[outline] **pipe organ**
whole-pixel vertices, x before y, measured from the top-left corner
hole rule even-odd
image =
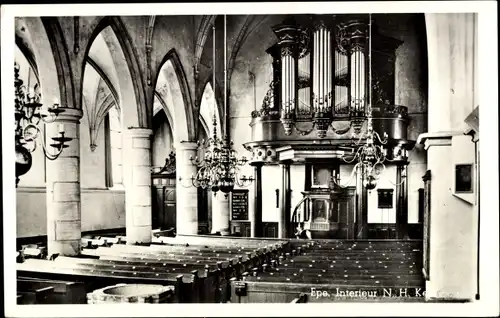
[[[280,192],[283,204],[279,210],[282,229],[286,220],[315,235],[348,239],[366,237],[368,212],[367,188],[368,176],[363,176],[361,167],[344,168],[351,164],[344,160],[351,153],[357,153],[353,139],[365,145],[372,132],[388,137],[382,151],[391,164],[403,166],[407,164],[408,152],[414,144],[407,136],[409,118],[407,107],[394,105],[395,93],[395,66],[396,50],[402,41],[381,34],[367,15],[300,15],[288,16],[282,23],[271,27],[278,41],[265,51],[272,57],[273,78],[260,109],[252,112],[252,141],[243,145],[253,153],[252,162],[255,166],[281,164],[283,182]],[[295,206],[291,206],[290,172],[289,165],[305,165],[304,198]],[[334,180],[341,182],[340,168],[352,169],[357,175],[353,182],[344,187],[335,184]],[[333,172],[317,186],[316,181],[324,179],[324,173],[314,173],[323,169]],[[368,129],[367,117],[373,125]]]
[[[282,24],[272,27],[278,39],[277,47],[280,53],[280,71],[274,73],[280,78],[274,78],[273,83],[279,82],[280,96],[279,102],[280,110],[280,120],[283,126],[285,135],[291,135],[294,130],[300,135],[308,135],[315,129],[319,138],[325,138],[330,127],[340,136],[350,130],[341,129],[337,130],[333,127],[333,122],[341,120],[347,121],[355,134],[359,133],[365,120],[369,94],[369,77],[368,58],[372,53],[374,67],[386,72],[373,72],[379,77],[374,80],[376,85],[374,95],[381,94],[384,88],[391,92],[390,86],[394,84],[393,71],[387,70],[387,65],[383,66],[374,64],[389,64],[389,68],[394,68],[394,60],[395,50],[401,42],[374,32],[372,38],[379,40],[369,53],[368,15],[355,15],[333,16],[321,16],[313,22],[299,24],[292,18],[287,18]],[[375,103],[382,99],[386,103],[392,102],[386,99],[374,98]],[[303,122],[309,122],[309,128],[304,128]]]

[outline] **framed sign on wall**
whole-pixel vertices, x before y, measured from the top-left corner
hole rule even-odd
[[[245,221],[249,219],[248,212],[248,190],[238,190],[234,189],[231,195],[231,219],[235,221]]]
[[[457,164],[455,167],[455,192],[458,193],[469,193],[473,191],[472,186],[472,164]]]
[[[377,190],[378,196],[378,208],[381,209],[389,209],[393,208],[393,194],[394,190],[392,189],[379,189]]]

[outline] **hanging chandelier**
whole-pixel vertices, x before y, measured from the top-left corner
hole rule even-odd
[[[44,141],[43,134],[40,128],[41,124],[53,123],[64,110],[60,106],[57,99],[51,107],[42,107],[41,98],[41,94],[37,91],[39,86],[30,87],[30,76],[31,70],[28,70],[28,81],[27,86],[23,84],[23,80],[19,78],[19,72],[20,68],[19,64],[15,61],[14,67],[15,107],[15,140],[16,162],[16,186],[17,188],[20,176],[25,174],[31,169],[32,161],[31,153],[35,151],[37,147],[37,141],[40,142],[45,157],[50,160],[54,160],[58,158],[64,149],[68,147],[67,143],[73,139],[65,136],[64,127],[63,123],[59,124],[59,135],[51,138],[53,142],[49,145],[56,151],[51,154]]]
[[[342,157],[343,161],[350,164],[356,162],[349,179],[346,185],[339,185],[338,180],[332,179],[337,186],[345,187],[352,182],[354,176],[358,171],[363,177],[363,186],[368,190],[373,190],[376,186],[378,180],[386,168],[384,162],[389,161],[394,161],[387,157],[387,148],[383,147],[388,143],[388,135],[384,131],[383,138],[380,137],[379,133],[374,130],[373,125],[372,102],[372,18],[370,13],[369,17],[368,32],[368,95],[366,115],[366,130],[361,133],[361,128],[363,124],[359,115],[355,124],[359,126],[358,140],[353,145],[353,152],[346,154]],[[394,157],[397,158],[403,150],[396,148],[394,150]]]
[[[213,86],[214,98],[213,133],[212,137],[207,140],[198,141],[198,151],[203,154],[202,158],[194,157],[190,156],[190,162],[198,167],[198,172],[190,178],[190,183],[186,186],[193,186],[199,188],[211,190],[215,194],[219,191],[223,192],[226,196],[234,189],[235,185],[239,187],[246,187],[250,185],[254,179],[241,174],[240,167],[244,166],[249,160],[245,157],[238,158],[238,154],[233,148],[233,143],[229,138],[229,115],[227,101],[227,76],[226,53],[226,15],[224,15],[224,36],[225,40],[224,47],[224,109],[225,127],[226,133],[224,138],[219,138],[217,134],[217,122],[215,114],[216,105],[215,92],[216,87],[215,72],[215,21],[213,27]],[[184,187],[183,180],[180,176],[179,180]]]

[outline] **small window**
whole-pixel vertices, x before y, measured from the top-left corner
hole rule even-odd
[[[385,209],[393,208],[393,189],[378,189],[378,208]]]
[[[455,174],[455,190],[457,193],[462,192],[472,192],[472,165],[470,164],[462,164],[460,165],[456,165]]]

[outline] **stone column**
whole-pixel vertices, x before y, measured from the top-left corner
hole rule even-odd
[[[408,215],[408,190],[409,186],[408,181],[408,163],[405,163],[403,167],[403,177],[405,181],[402,185],[403,208],[402,215],[402,230],[403,238],[405,239],[409,239]]]
[[[126,232],[127,244],[146,243],[150,243],[152,236],[152,203],[151,180],[151,140],[152,130],[141,128],[129,128],[126,132],[126,150],[125,154],[126,160],[126,173],[127,179],[125,191],[126,211]]]
[[[477,27],[477,22],[473,13],[457,13],[455,14],[426,14],[429,80],[428,132],[419,136],[418,143],[424,144],[427,151],[427,168],[431,174],[430,220],[429,275],[426,285],[426,298],[451,299],[473,299],[476,291],[477,265],[477,215],[471,202],[474,193],[456,193],[455,188],[455,164],[474,163],[474,150],[469,136],[463,136],[467,126],[465,119],[474,109],[474,32]]]
[[[220,232],[221,235],[228,235],[231,233],[230,228],[230,205],[229,194],[225,194],[219,191],[215,196],[212,193],[212,228],[211,233]]]
[[[399,163],[396,167],[396,178],[395,195],[395,199],[396,221],[396,238],[398,239],[402,239],[401,235],[402,235],[401,231],[402,231],[401,225],[402,221],[402,187],[401,183],[402,177],[402,167]]]
[[[454,152],[466,150],[461,144],[459,149],[453,144],[459,138],[469,138],[464,136],[443,133],[441,134],[427,134],[420,137],[426,148],[428,157],[428,168],[432,174],[430,201],[430,214],[429,279],[426,283],[426,298],[472,299],[475,294],[475,282],[476,274],[475,253],[477,253],[477,216],[474,212],[473,207],[464,200],[458,198],[454,191],[454,156],[458,157]]]
[[[279,212],[278,235],[279,238],[288,238],[290,225],[290,209],[289,205],[290,199],[289,201],[290,187],[290,162],[287,161],[280,164],[282,168],[282,176],[281,199],[281,203]]]
[[[356,173],[356,200],[357,204],[356,209],[356,222],[358,226],[356,233],[358,239],[364,239],[368,238],[368,231],[367,222],[368,216],[367,201],[368,197],[367,195],[367,191],[363,184],[364,178],[361,167],[358,167]]]
[[[396,234],[398,239],[404,239],[408,237],[407,228],[408,221],[407,198],[407,180],[403,181],[406,176],[406,164],[398,164],[396,168],[396,191],[395,196],[396,200],[396,228],[397,232]]]
[[[254,210],[250,213],[251,231],[251,237],[262,237],[262,176],[262,169],[263,163],[253,163],[254,169]]]
[[[58,159],[52,161],[47,159],[46,165],[47,223],[47,237],[48,255],[57,254],[67,256],[74,256],[80,254],[81,246],[81,196],[80,173],[80,164],[79,121],[83,114],[81,110],[72,108],[65,108],[65,111],[59,115],[56,122],[49,124],[45,126],[47,146],[50,153],[54,153],[54,149],[50,145],[52,142],[52,137],[58,136],[60,123],[64,125],[65,136],[73,139],[68,143],[69,147],[64,149]]]
[[[182,141],[176,145],[176,172],[177,176],[176,197],[176,234],[195,235],[198,233],[198,193],[197,188],[192,185],[190,178],[196,175],[197,171],[196,165],[193,165],[190,159],[191,155],[194,159],[197,155],[197,146],[196,142]],[[182,181],[178,180],[182,177]]]
[[[429,90],[428,101],[428,132],[459,130],[464,131],[467,127],[464,119],[478,106],[474,104],[474,34],[477,23],[473,13],[430,13],[425,15],[427,34]]]

